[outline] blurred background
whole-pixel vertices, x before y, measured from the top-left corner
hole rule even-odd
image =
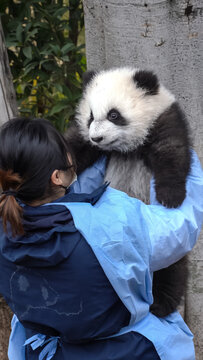
[[[0,11],[1,19],[9,60],[11,70],[16,93],[18,110],[21,115],[26,116],[45,117],[54,123],[54,124],[60,131],[64,131],[67,126],[68,121],[73,118],[75,107],[81,93],[81,77],[86,68],[84,28],[84,17],[82,4],[81,0],[0,0]]]

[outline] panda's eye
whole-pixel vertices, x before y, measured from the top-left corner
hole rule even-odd
[[[116,110],[111,110],[108,114],[107,116],[108,120],[113,121],[114,121],[119,118],[119,114],[120,115],[118,111]]]
[[[128,123],[128,121],[123,117],[119,111],[113,108],[113,109],[110,110],[107,115],[107,119],[116,125],[121,126],[126,126]]]
[[[88,123],[88,128],[89,128],[94,119],[94,117],[92,112],[91,110],[90,117]]]
[[[117,112],[113,112],[110,114],[110,118],[114,120],[118,118],[118,113]]]

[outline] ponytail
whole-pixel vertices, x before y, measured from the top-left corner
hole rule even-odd
[[[18,174],[14,173],[10,170],[5,171],[5,170],[0,169],[0,185],[3,191],[0,198],[0,216],[2,220],[3,227],[5,232],[8,232],[8,226],[10,223],[11,230],[13,236],[23,235],[24,233],[22,222],[22,216],[23,212],[22,208],[19,204],[16,199],[17,193],[20,186],[22,184],[22,180]]]

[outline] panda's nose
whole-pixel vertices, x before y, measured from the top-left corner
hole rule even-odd
[[[91,140],[97,143],[101,142],[103,139],[103,137],[92,137]]]

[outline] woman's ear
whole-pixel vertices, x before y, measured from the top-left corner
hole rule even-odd
[[[51,180],[53,184],[58,185],[63,185],[63,183],[61,175],[61,171],[59,170],[54,170],[51,176]]]

